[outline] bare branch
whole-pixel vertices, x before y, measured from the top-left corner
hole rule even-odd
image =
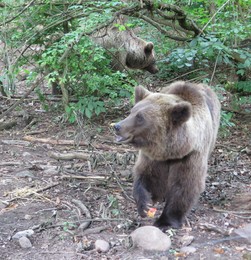
[[[0,25],[1,26],[5,24],[9,23],[14,20],[28,9],[35,1],[36,0],[32,0],[29,4],[28,2],[28,5],[23,8],[18,14],[8,20],[1,24]]]
[[[155,21],[144,15],[139,15],[138,17],[142,19],[152,25],[156,28],[162,33],[168,37],[168,38],[179,41],[186,41],[189,39],[187,38],[177,36],[175,36],[171,34],[166,30],[161,25]]]
[[[165,29],[160,25],[159,16],[164,20],[169,21],[173,21],[173,23],[177,22],[182,30],[182,31],[187,33],[189,32],[193,32],[193,37],[194,37],[202,33],[202,32],[198,27],[192,20],[188,18],[184,11],[177,6],[168,4],[158,3],[157,4],[150,0],[142,0],[143,5],[139,2],[132,7],[128,8],[123,8],[117,12],[121,14],[139,18],[147,22],[152,25],[168,37],[175,40],[180,41],[186,41],[190,40],[190,37],[182,37],[176,36],[171,33]],[[172,24],[166,22],[165,26],[166,25],[173,28]],[[172,12],[171,16],[165,12]],[[175,29],[179,31],[179,27]],[[162,22],[160,23],[164,24],[163,20]]]

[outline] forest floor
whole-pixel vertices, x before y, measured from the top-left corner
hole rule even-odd
[[[189,214],[182,228],[178,230],[170,229],[167,233],[172,242],[171,249],[164,253],[149,252],[127,247],[125,241],[129,234],[139,226],[152,225],[153,218],[142,219],[137,216],[135,204],[132,199],[132,169],[137,153],[131,146],[114,144],[114,136],[110,124],[124,117],[129,110],[129,106],[125,107],[124,111],[108,114],[92,122],[80,121],[74,125],[64,122],[59,112],[44,111],[39,101],[27,98],[17,110],[8,116],[7,121],[14,121],[14,126],[8,130],[0,130],[0,259],[13,260],[106,259],[241,259],[251,259],[251,245],[230,235],[231,231],[251,222],[251,205],[243,200],[244,194],[251,192],[250,121],[243,120],[243,116],[236,114],[234,120],[235,126],[230,128],[226,135],[220,134],[210,164],[205,192],[201,196],[200,201]],[[17,231],[32,229],[35,233],[29,237],[32,247],[23,249],[13,236]],[[194,237],[190,245],[196,248],[195,252],[188,254],[179,252],[185,236]],[[97,239],[106,240],[110,245],[110,251],[102,253],[95,251],[94,244]],[[0,109],[7,109],[13,101],[0,98]],[[79,229],[79,225],[83,226],[87,219],[90,220],[90,226]],[[157,216],[161,211],[162,205],[158,205]],[[50,101],[48,107],[52,107],[55,101]]]

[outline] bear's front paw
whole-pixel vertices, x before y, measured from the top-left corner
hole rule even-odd
[[[147,215],[148,209],[149,211],[149,207],[145,206],[147,205],[141,204],[139,205],[137,205],[137,210],[139,215],[143,218],[145,218]]]
[[[179,228],[182,226],[182,221],[180,221],[176,219],[169,219],[168,217],[164,218],[165,217],[161,217],[155,221],[154,226],[155,226],[162,230],[162,231],[166,231],[167,229],[171,227],[172,228],[178,229]]]

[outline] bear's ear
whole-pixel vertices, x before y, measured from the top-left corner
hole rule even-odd
[[[190,103],[188,102],[183,102],[176,104],[171,110],[171,119],[174,126],[177,126],[182,124],[187,121],[190,117],[192,113],[192,107]]]
[[[150,91],[147,90],[143,87],[139,85],[140,86],[136,86],[135,89],[135,104],[142,100],[150,94]]]
[[[148,42],[145,47],[144,50],[146,55],[147,53],[148,55],[151,54],[152,51],[154,46],[152,42]]]

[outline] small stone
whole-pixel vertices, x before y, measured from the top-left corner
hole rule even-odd
[[[16,177],[24,178],[29,177],[30,178],[34,178],[34,176],[32,172],[28,170],[22,170],[24,171],[20,171],[16,173]]]
[[[31,154],[28,152],[24,152],[23,155],[23,157],[31,157]]]
[[[22,248],[28,248],[32,247],[32,245],[30,241],[26,236],[23,236],[19,238],[19,243]]]
[[[31,229],[22,231],[17,232],[13,237],[12,235],[12,239],[20,239],[22,237],[29,237],[33,235],[34,233],[35,232]]]
[[[180,241],[182,245],[182,247],[185,247],[191,244],[194,239],[194,236],[184,235],[180,240]]]
[[[120,170],[120,175],[123,177],[129,177],[131,175],[131,171],[129,170],[122,170],[121,172]]]
[[[139,228],[132,232],[130,236],[132,240],[133,244],[133,246],[142,248],[143,249],[151,251],[168,251],[171,246],[171,242],[170,238],[159,229],[157,227],[151,226],[145,226]]]
[[[233,233],[236,235],[240,236],[245,242],[246,243],[250,243],[251,245],[251,223],[249,224],[248,224],[241,228],[235,229]]]
[[[33,219],[32,218],[32,216],[28,214],[27,213],[24,217],[24,219],[29,220]]]
[[[197,252],[196,251],[196,248],[191,246],[185,246],[181,248],[180,251],[180,252],[188,254],[193,253]]]
[[[108,252],[110,248],[110,246],[108,242],[104,240],[96,240],[95,245],[95,249],[99,252]]]

